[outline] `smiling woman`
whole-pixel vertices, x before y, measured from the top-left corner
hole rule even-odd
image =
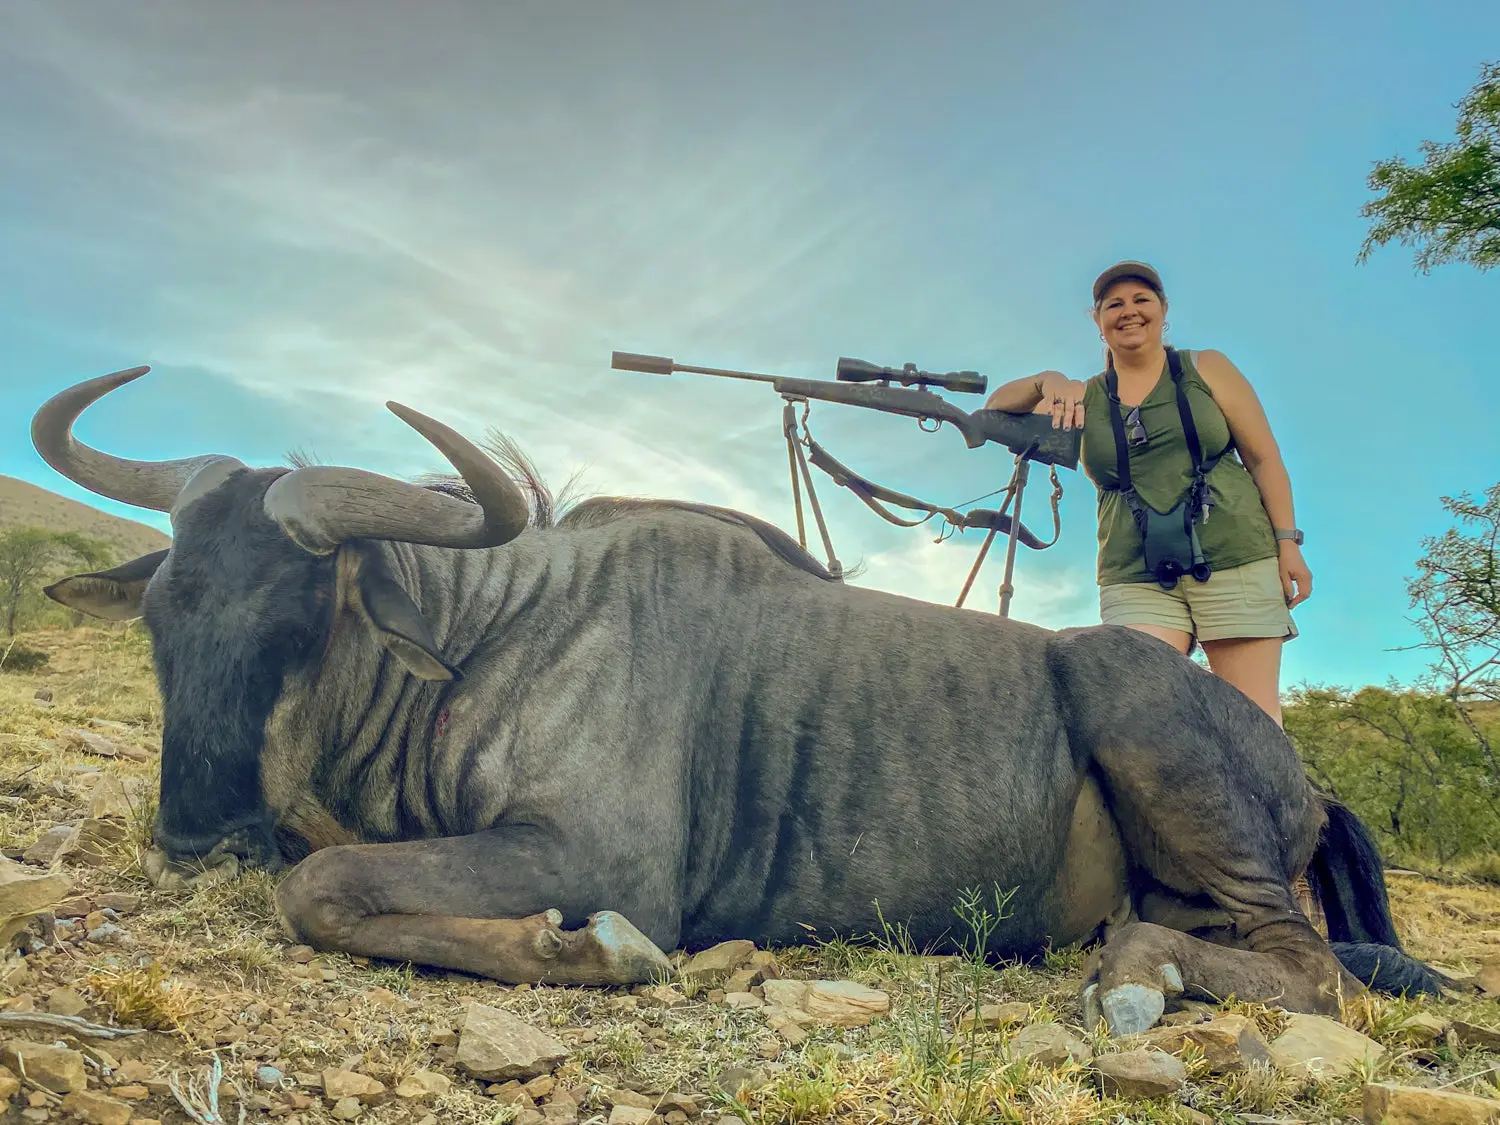
[[[1098,575],[1102,621],[1154,635],[1186,654],[1200,642],[1212,669],[1280,721],[1279,684],[1282,643],[1298,634],[1289,611],[1311,594],[1311,575],[1302,556],[1289,478],[1264,411],[1247,378],[1218,350],[1179,351],[1163,343],[1168,303],[1159,273],[1146,263],[1126,260],[1102,272],[1093,284],[1093,316],[1107,349],[1106,370],[1084,382],[1052,370],[1005,384],[985,404],[991,409],[1050,411],[1054,427],[1083,429],[1082,464],[1098,488]]]

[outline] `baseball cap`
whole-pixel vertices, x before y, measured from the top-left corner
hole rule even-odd
[[[1152,266],[1140,261],[1127,260],[1116,263],[1100,274],[1093,284],[1093,298],[1096,305],[1106,290],[1116,281],[1126,278],[1131,278],[1143,281],[1156,290],[1159,295],[1164,294],[1164,286],[1158,273]]]

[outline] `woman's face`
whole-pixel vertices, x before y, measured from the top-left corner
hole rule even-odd
[[[1116,353],[1136,352],[1160,345],[1166,307],[1156,292],[1145,283],[1131,279],[1121,279],[1106,291],[1095,314],[1095,319],[1109,348]]]

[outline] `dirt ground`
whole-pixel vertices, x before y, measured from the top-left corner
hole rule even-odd
[[[288,1125],[351,1119],[374,1123],[631,1122],[681,1125],[689,1120],[1024,1123],[1361,1121],[1366,1085],[1386,1081],[1500,1099],[1500,1031],[1486,1047],[1481,1028],[1500,1029],[1500,1002],[1473,986],[1439,1002],[1364,997],[1349,1006],[1344,1021],[1386,1048],[1379,1060],[1315,1077],[1258,1066],[1219,1075],[1192,1046],[1181,1054],[1187,1080],[1167,1096],[1146,1099],[1106,1093],[1087,1062],[1020,1057],[1012,1048],[1022,1027],[1056,1022],[1094,1053],[1131,1047],[1083,1032],[1077,994],[1083,954],[1062,949],[1035,966],[988,966],[914,955],[897,941],[833,942],[777,952],[768,972],[783,978],[852,981],[886,992],[890,1011],[864,1026],[772,1027],[762,1003],[763,987],[734,993],[692,980],[653,990],[506,987],[477,978],[311,952],[291,945],[274,922],[272,878],[252,871],[221,885],[166,894],[149,886],[136,861],[152,813],[161,715],[139,631],[79,629],[27,635],[20,644],[47,652],[49,663],[28,672],[0,671],[0,850],[15,860],[57,826],[84,823],[83,836],[52,864],[72,882],[53,929],[44,918],[26,955],[0,964],[0,1038],[57,1044],[84,1053],[92,1100],[66,1099],[27,1076],[0,1121],[188,1122],[172,1081],[204,1122],[210,1068],[221,1065],[221,1120],[278,1120]],[[1500,960],[1500,888],[1393,872],[1388,879],[1398,928],[1410,951],[1469,981]],[[553,1072],[526,1084],[479,1081],[455,1064],[458,1033],[471,1000],[508,1011],[562,1040],[570,1054]],[[107,1040],[16,1021],[27,1013],[63,1014],[141,1033]],[[979,1004],[1023,1004],[997,1029],[967,1029],[960,1018]],[[1284,1014],[1232,1004],[1270,1038],[1285,1026]],[[363,1087],[364,1101],[328,1096],[340,1080]]]

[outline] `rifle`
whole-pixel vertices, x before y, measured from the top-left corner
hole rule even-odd
[[[1013,589],[1012,576],[1017,543],[1041,551],[1055,544],[1060,534],[1059,502],[1062,492],[1055,467],[1077,468],[1082,434],[1076,430],[1054,429],[1049,415],[987,410],[966,411],[934,392],[931,386],[960,393],[984,393],[988,380],[975,371],[929,373],[909,363],[897,370],[846,357],[838,359],[835,382],[679,364],[668,357],[614,351],[611,368],[660,375],[685,372],[769,383],[784,400],[783,429],[787,442],[799,542],[806,549],[806,537],[800,490],[805,486],[828,559],[828,570],[835,579],[843,578],[815,492],[808,461],[855,494],[883,519],[908,528],[940,515],[953,531],[982,527],[989,531],[958,599],[961,608],[996,534],[1008,535],[1005,577],[1000,590],[1000,616],[1008,616]],[[837,461],[813,439],[807,424],[811,400],[829,401],[915,418],[922,429],[931,433],[946,422],[959,432],[970,449],[992,442],[1006,447],[1015,457],[1015,468],[1000,509],[961,512],[911,497],[866,480]],[[1050,466],[1054,538],[1044,543],[1020,522],[1020,505],[1032,461]],[[886,510],[884,502],[927,513],[918,519],[905,520]],[[797,435],[796,406],[802,405],[802,438]]]

